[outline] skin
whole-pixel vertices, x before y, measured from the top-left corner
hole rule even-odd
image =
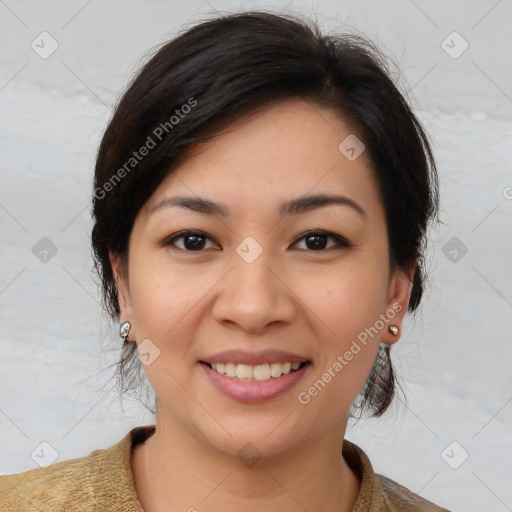
[[[152,340],[161,354],[144,370],[157,396],[157,429],[155,435],[134,450],[132,468],[136,490],[146,512],[176,510],[243,511],[270,510],[353,510],[360,484],[341,455],[350,406],[362,388],[375,361],[379,342],[394,343],[400,338],[389,333],[386,326],[305,406],[296,397],[320,378],[366,327],[373,326],[381,314],[400,304],[401,310],[390,323],[401,327],[412,286],[409,272],[390,269],[385,214],[373,172],[365,153],[351,162],[337,148],[352,131],[336,112],[295,98],[259,110],[210,142],[191,149],[157,189],[138,214],[130,238],[127,267],[111,254],[119,293],[122,321],[131,321],[130,341]],[[282,396],[261,404],[244,404],[225,396],[208,381],[198,361],[227,349],[258,350],[279,349],[303,356],[312,363],[300,384]],[[278,209],[283,201],[319,193],[338,194],[348,197],[364,210],[364,216],[350,206],[333,204],[297,214],[280,215]],[[174,205],[150,210],[165,198],[177,195],[206,198],[229,207],[228,216],[210,215]],[[195,250],[182,238],[170,245],[163,242],[182,230],[200,230],[207,234],[202,250]],[[260,256],[249,265],[235,249],[249,235],[264,249]],[[351,246],[338,246],[332,237],[320,238],[319,247],[303,236],[308,230],[324,230],[345,238]],[[249,468],[237,458],[237,452],[250,441],[261,458]]]

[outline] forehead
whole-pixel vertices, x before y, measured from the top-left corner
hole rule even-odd
[[[314,192],[339,192],[354,196],[369,206],[372,201],[379,201],[376,181],[367,156],[364,151],[358,158],[348,159],[343,142],[355,136],[350,126],[335,111],[301,99],[290,99],[259,109],[248,117],[233,123],[228,130],[206,142],[190,147],[180,158],[179,163],[164,180],[147,203],[148,209],[170,193],[187,193],[200,196],[214,196],[227,202],[260,207],[270,201],[299,196]]]

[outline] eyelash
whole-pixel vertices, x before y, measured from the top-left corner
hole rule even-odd
[[[333,246],[317,250],[311,249],[300,249],[310,252],[316,252],[321,253],[332,249],[351,248],[351,244],[344,238],[331,232],[320,230],[312,230],[305,233],[292,244],[294,245],[299,242],[312,236],[324,236],[335,241],[335,245]],[[173,244],[178,240],[183,239],[189,236],[197,236],[214,241],[205,233],[200,231],[188,230],[174,234],[163,241],[162,245],[166,247],[174,246],[171,248],[184,252],[204,252],[203,248],[196,251],[180,248]]]

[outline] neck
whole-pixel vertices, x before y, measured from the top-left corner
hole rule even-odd
[[[132,458],[132,469],[136,490],[145,512],[155,512],[177,510],[200,512],[204,510],[228,512],[242,510],[249,512],[265,510],[276,511],[332,510],[337,512],[352,511],[359,489],[359,482],[341,455],[345,426],[340,430],[329,432],[315,442],[297,448],[292,452],[279,454],[279,456],[258,458],[255,448],[247,448],[248,458],[241,459],[222,453],[173,423],[157,421],[158,426],[154,435],[135,448]]]

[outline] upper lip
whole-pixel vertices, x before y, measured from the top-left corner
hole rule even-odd
[[[236,350],[227,350],[204,358],[201,361],[209,363],[227,363],[253,365],[253,366],[268,363],[302,363],[308,361],[307,358],[293,353],[271,349],[252,353],[251,352]]]

